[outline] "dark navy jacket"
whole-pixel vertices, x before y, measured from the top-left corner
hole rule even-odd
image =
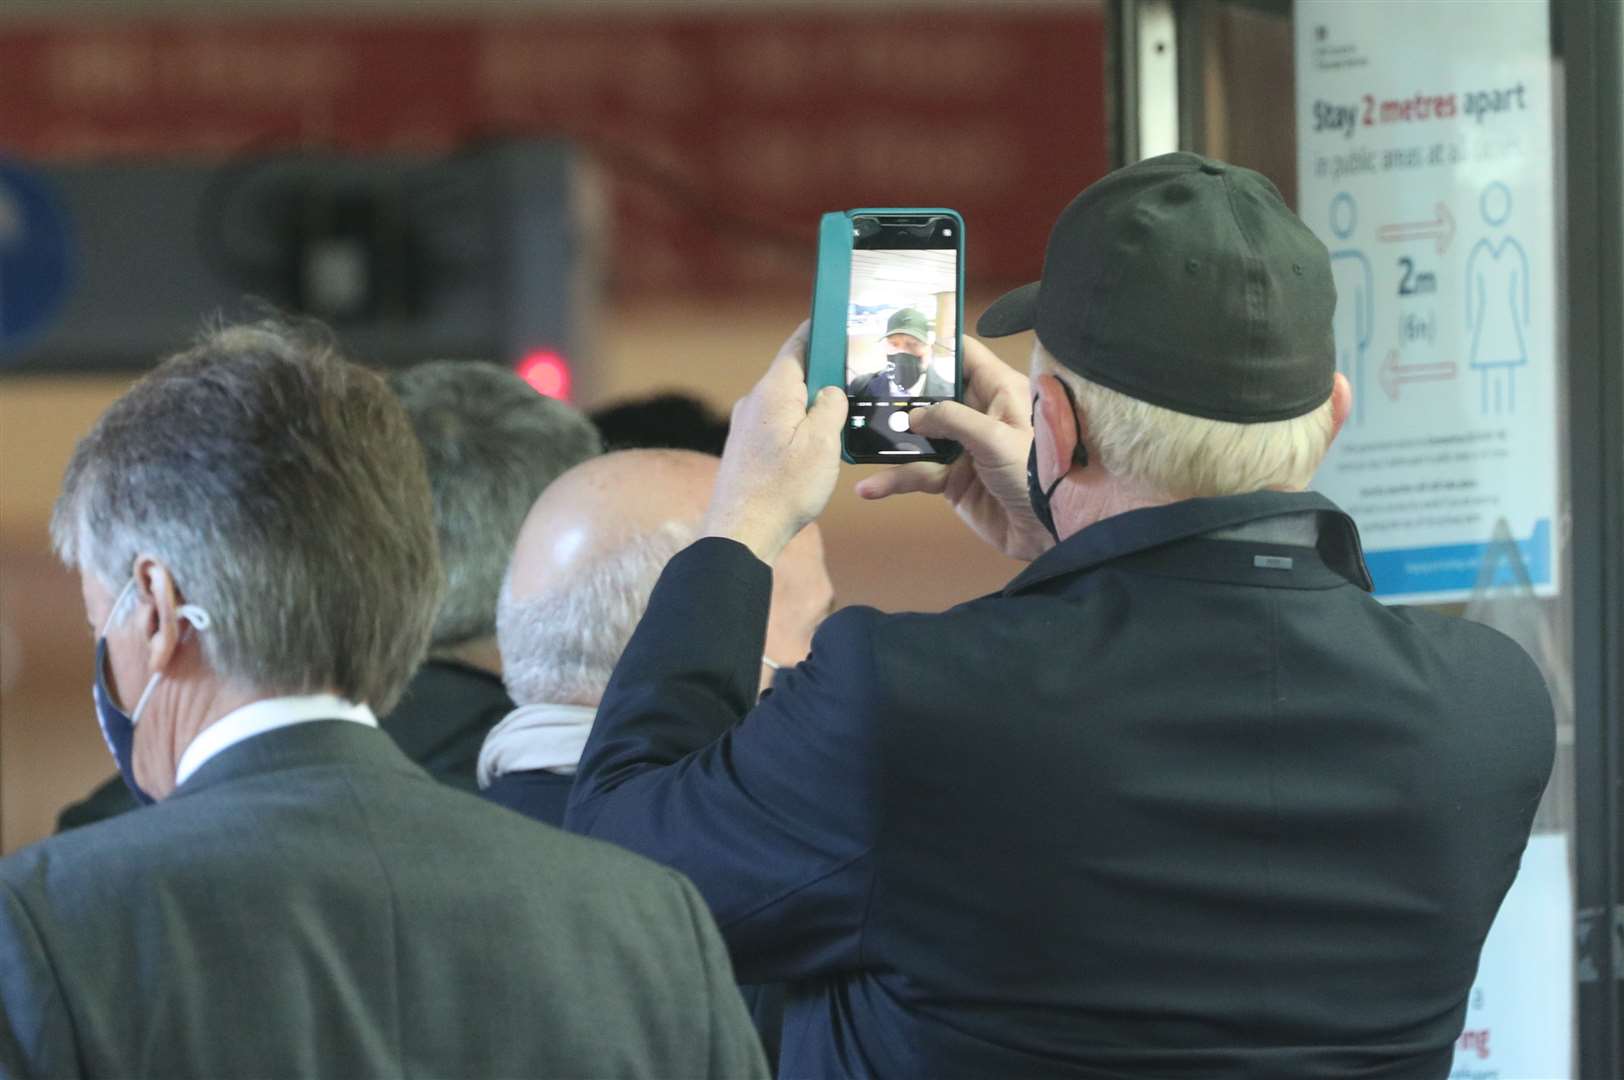
[[[490,785],[480,791],[481,796],[497,804],[536,820],[557,827],[562,827],[569,793],[573,780],[573,775],[561,775],[541,770],[527,770],[502,774],[495,778]]]
[[[809,658],[754,704],[771,570],[730,540],[703,539],[670,562],[606,693],[571,796],[568,826],[652,856],[688,874],[713,908],[742,981],[790,981],[781,1063],[783,1076],[1445,1077],[1484,937],[1517,867],[1553,756],[1553,709],[1536,667],[1510,639],[1475,623],[1374,601],[1352,521],[1317,494],[1265,493],[1186,502],[1114,516],[1061,543],[997,593],[932,616],[845,609],[824,623]],[[1213,537],[1288,515],[1319,522],[1314,547]]]

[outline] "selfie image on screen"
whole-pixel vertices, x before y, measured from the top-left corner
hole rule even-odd
[[[929,442],[908,432],[906,411],[909,407],[953,398],[957,365],[954,350],[957,306],[955,250],[856,250],[852,252],[850,302],[848,310],[846,386],[849,397],[848,445],[855,443],[872,453],[903,455],[929,453]]]

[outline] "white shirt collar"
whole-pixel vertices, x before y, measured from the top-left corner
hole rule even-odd
[[[329,693],[264,699],[247,704],[223,716],[199,732],[182,754],[176,770],[176,787],[180,786],[205,763],[226,749],[250,738],[282,727],[323,720],[350,721],[377,728],[377,719],[368,705],[352,703]]]

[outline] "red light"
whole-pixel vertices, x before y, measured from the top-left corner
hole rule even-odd
[[[543,350],[528,354],[516,365],[515,372],[540,394],[564,401],[570,401],[572,379],[569,364],[561,354],[550,350]]]

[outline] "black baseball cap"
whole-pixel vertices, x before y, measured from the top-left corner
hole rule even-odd
[[[1254,171],[1182,151],[1155,157],[1112,172],[1079,194],[1061,213],[1050,235],[1041,279],[1000,297],[978,320],[977,333],[992,338],[1034,329],[1044,348],[1064,366],[1115,391],[1180,413],[1242,423],[1284,420],[1320,407],[1331,392],[1335,369],[1333,322],[1336,297],[1327,249],[1286,205],[1272,182]]]

